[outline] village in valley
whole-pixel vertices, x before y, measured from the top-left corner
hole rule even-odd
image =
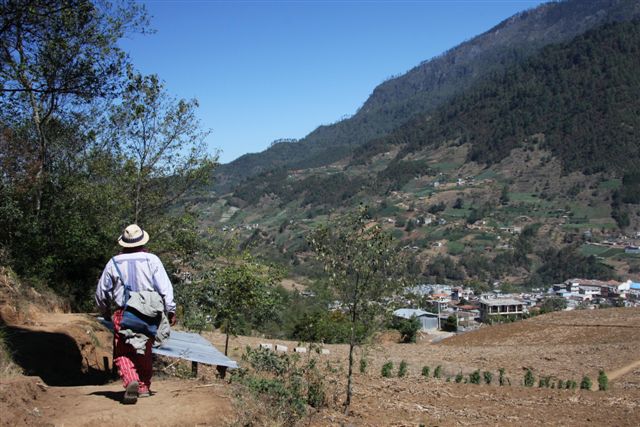
[[[394,315],[405,319],[418,318],[421,324],[421,331],[428,332],[443,329],[453,332],[465,332],[479,328],[483,324],[512,322],[547,312],[563,310],[589,310],[614,307],[640,307],[640,283],[629,280],[620,282],[614,280],[604,281],[591,279],[573,278],[544,290],[535,289],[529,292],[506,294],[498,290],[476,295],[473,290],[465,287],[433,284],[420,285],[407,290],[412,297],[404,300],[405,306],[394,311]]]

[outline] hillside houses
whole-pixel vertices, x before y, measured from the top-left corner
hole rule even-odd
[[[622,282],[612,280],[606,281],[590,279],[572,278],[562,283],[554,285],[546,291],[540,290],[526,293],[504,294],[497,290],[479,295],[475,294],[472,289],[458,286],[423,284],[406,290],[416,297],[403,301],[405,310],[418,310],[422,313],[430,312],[432,316],[438,316],[441,325],[449,316],[456,316],[462,329],[466,330],[479,327],[481,323],[491,323],[515,320],[525,318],[536,311],[546,299],[556,297],[565,298],[567,309],[586,308],[596,308],[600,306],[640,306],[640,284],[629,280]]]
[[[617,300],[627,300],[631,301],[638,300],[636,289],[638,284],[628,280],[624,282],[620,282],[613,280],[605,281],[588,279],[574,278],[559,284],[555,284],[549,291],[549,293],[565,298],[568,302],[570,307],[574,306],[578,303],[587,303]],[[634,289],[632,292],[632,284]]]

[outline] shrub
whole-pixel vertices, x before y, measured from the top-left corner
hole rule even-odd
[[[527,369],[524,378],[524,386],[529,387],[533,387],[534,383],[535,383],[535,379],[531,369]]]
[[[559,389],[563,389],[565,386],[562,380],[559,379],[557,382],[557,388]]]
[[[591,380],[588,376],[584,376],[580,384],[580,389],[583,390],[591,390],[592,385],[592,381]]]
[[[539,386],[540,388],[545,387],[543,388],[548,388],[550,387],[551,377],[547,376],[545,377],[540,377],[539,382]]]
[[[479,370],[477,370],[475,371],[469,375],[469,382],[473,384],[480,384],[481,379],[481,375]]]
[[[505,370],[504,368],[499,368],[499,385],[502,386],[506,385]]]
[[[450,315],[445,321],[443,325],[442,324],[442,328],[444,331],[453,332],[457,332],[457,316],[453,315]]]
[[[401,335],[401,343],[415,343],[417,338],[417,333],[421,330],[421,325],[420,320],[413,315],[411,319],[407,319],[396,317],[394,317],[391,323],[391,327],[399,331]]]
[[[268,350],[260,349],[255,350],[248,347],[242,359],[249,363],[250,368],[235,371],[231,380],[244,385],[252,392],[259,396],[272,408],[276,411],[284,424],[293,424],[306,414],[307,405],[317,408],[324,406],[326,402],[325,387],[323,380],[324,376],[317,370],[316,359],[308,359],[306,363],[301,363],[298,355],[277,354]]]
[[[462,373],[461,372],[457,374],[455,378],[455,382],[457,383],[461,383],[462,382],[464,378]]]
[[[368,364],[367,360],[365,358],[361,358],[360,361],[359,365],[359,369],[360,373],[364,374],[366,371]]]
[[[489,385],[492,383],[493,375],[491,372],[487,371],[486,370],[483,374],[484,380],[487,385]]]
[[[405,377],[407,373],[408,367],[407,361],[403,360],[400,363],[398,370],[397,376],[400,377]]]
[[[439,365],[435,368],[434,373],[434,378],[441,378],[442,374],[442,367]]]
[[[382,366],[381,373],[382,377],[388,378],[391,377],[392,373],[393,366],[393,362],[389,361]]]
[[[423,377],[428,378],[430,375],[430,367],[428,366],[423,366],[422,369],[422,373],[421,371]]]
[[[599,372],[598,379],[598,388],[600,391],[604,391],[608,390],[608,378],[604,370],[600,370]]]

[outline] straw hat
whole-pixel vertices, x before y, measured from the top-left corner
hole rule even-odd
[[[123,247],[127,248],[131,248],[145,245],[149,241],[149,234],[136,224],[132,224],[127,226],[120,237],[118,239],[118,244]]]

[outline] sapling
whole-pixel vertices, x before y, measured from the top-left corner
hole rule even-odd
[[[393,362],[389,361],[390,362],[386,362],[382,367],[381,372],[382,377],[388,378],[391,377],[391,373],[393,368]]]
[[[422,371],[422,376],[425,376],[423,377],[428,378],[430,375],[430,367],[428,366],[423,366]]]

